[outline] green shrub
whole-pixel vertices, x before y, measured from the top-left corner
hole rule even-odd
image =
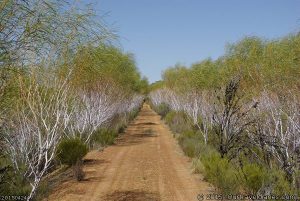
[[[71,166],[71,165],[75,165],[77,161],[82,159],[87,153],[88,151],[88,147],[78,138],[73,138],[69,139],[63,139],[59,144],[57,150],[57,157],[61,162],[62,163]]]
[[[169,125],[170,129],[175,133],[182,133],[189,130],[193,130],[193,128],[191,124],[187,121],[187,117],[185,113],[183,112],[178,112],[172,111],[168,113],[165,118],[165,122]]]
[[[115,138],[119,135],[114,130],[106,128],[102,128],[93,133],[93,134],[91,138],[91,142],[98,144],[99,144],[102,146],[115,144],[114,143]]]
[[[29,183],[24,176],[26,169],[25,165],[20,165],[19,167],[19,171],[15,171],[11,160],[3,155],[1,155],[0,158],[0,195],[27,195],[31,192],[31,187]]]
[[[215,149],[208,145],[202,144],[204,143],[199,143],[199,145],[197,151],[199,153],[198,157],[194,158],[192,162],[192,166],[194,170],[194,173],[204,173],[205,169],[203,164],[201,160],[201,156],[209,155],[213,154],[217,152]]]
[[[156,107],[156,111],[162,118],[166,118],[165,117],[168,113],[170,110],[169,106],[165,103],[162,103]]]
[[[165,122],[169,125],[171,125],[173,122],[173,120],[177,113],[176,111],[171,111],[166,115],[165,120]]]
[[[192,131],[194,130],[190,130],[182,133],[178,138],[178,142],[185,154],[190,157],[199,157],[201,153],[202,154],[205,154],[210,153],[212,148],[208,145],[205,145],[203,139],[202,135],[198,132]]]
[[[15,196],[22,195],[28,195],[31,191],[31,187],[28,181],[26,181],[24,177],[18,173],[12,170],[7,171],[4,176],[3,174],[0,181],[0,195],[17,195]]]
[[[245,179],[243,183],[244,183],[244,188],[248,193],[255,194],[261,189],[266,182],[268,178],[268,173],[266,169],[258,165],[258,164],[253,163],[251,164],[247,164],[243,166],[242,171],[244,175]]]
[[[277,169],[274,169],[276,168],[267,171],[269,172],[268,177],[266,183],[268,186],[272,186],[272,193],[276,195],[293,195],[296,193],[296,189],[293,188],[286,178],[284,171]]]
[[[219,139],[217,134],[215,133],[216,129],[214,126],[211,128],[209,128],[208,133],[208,138],[207,142],[208,144],[216,149],[219,149]]]
[[[194,157],[199,156],[200,152],[200,149],[201,143],[198,136],[197,135],[194,131],[187,131],[183,133],[178,137],[178,142],[182,149],[185,154],[189,157]]]
[[[221,156],[216,152],[211,152],[210,154],[204,155],[201,156],[201,161],[204,167],[204,175],[207,180],[208,181],[218,188],[222,193],[227,194],[235,194],[238,192],[239,188],[239,172],[234,169],[234,168],[226,158],[221,158]]]
[[[197,174],[204,173],[205,169],[204,171],[204,167],[202,163],[200,158],[195,158],[192,160],[192,164],[193,172]]]
[[[198,140],[194,138],[183,138],[181,141],[180,146],[181,144],[182,149],[187,156],[190,157],[195,157],[199,155],[200,153],[200,147],[199,147],[200,145]]]
[[[141,108],[135,108],[137,109],[133,109],[133,110],[129,112],[129,118],[128,116],[129,121],[131,121],[136,118]]]

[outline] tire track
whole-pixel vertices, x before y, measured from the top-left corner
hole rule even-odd
[[[101,200],[106,201],[132,201],[136,200],[141,201],[197,201],[197,193],[211,193],[213,188],[207,183],[198,178],[200,177],[191,173],[189,158],[184,156],[168,128],[160,119],[160,116],[155,113],[149,106],[145,104],[138,116],[128,127],[125,133],[116,140],[116,144],[107,148],[103,152],[93,151],[86,156],[86,159],[93,162],[84,166],[86,174],[86,180],[81,182],[77,182],[71,179],[65,182],[55,189],[47,200],[61,200],[66,201],[70,200],[91,201],[97,201]]]

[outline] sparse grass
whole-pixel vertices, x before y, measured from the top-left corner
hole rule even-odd
[[[204,171],[204,167],[202,163],[200,158],[193,158],[192,163],[193,172],[197,174],[203,174],[205,170]]]
[[[94,133],[91,138],[91,143],[97,144],[103,147],[104,146],[110,145],[114,144],[114,141],[117,136],[118,136],[117,132],[111,129],[105,128],[101,128]]]

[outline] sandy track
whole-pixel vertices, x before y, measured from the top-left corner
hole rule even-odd
[[[160,116],[155,113],[149,106],[145,104],[138,116],[128,127],[125,134],[118,138],[115,145],[107,148],[102,152],[96,151],[90,152],[87,156],[88,161],[84,167],[86,178],[83,182],[78,182],[71,180],[65,182],[55,189],[47,200],[55,200],[71,201],[75,200],[86,201],[123,201],[127,200],[150,201],[154,201],[158,200],[165,201],[190,201],[197,200],[197,194],[202,193],[206,194],[213,191],[207,182],[202,181],[201,175],[192,174],[188,157],[184,156],[168,128],[160,119]]]

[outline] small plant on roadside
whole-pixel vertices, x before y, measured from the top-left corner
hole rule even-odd
[[[65,164],[71,166],[76,164],[78,160],[80,160],[86,155],[88,151],[88,147],[78,138],[72,138],[70,139],[63,139],[59,144],[57,150],[57,157],[62,164]]]
[[[79,138],[72,138],[70,139],[63,139],[58,146],[57,153],[57,157],[61,162],[62,163],[72,167],[73,168],[74,176],[78,182],[84,179],[84,173],[82,169],[82,158],[87,154],[88,150],[88,149],[87,145],[82,142]]]

